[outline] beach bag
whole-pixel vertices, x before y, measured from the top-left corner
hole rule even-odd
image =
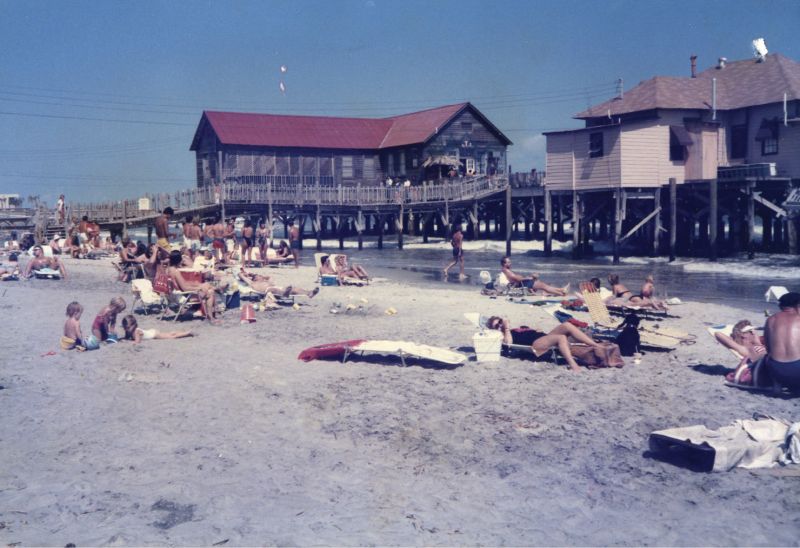
[[[571,345],[570,348],[573,355],[577,362],[590,368],[603,368],[614,367],[619,368],[625,365],[618,345],[613,343],[604,343],[601,348],[586,346]]]
[[[640,344],[640,335],[638,329],[640,321],[639,317],[635,314],[629,314],[625,319],[621,325],[621,330],[615,341],[619,348],[622,356],[633,356],[633,354],[639,352]]]

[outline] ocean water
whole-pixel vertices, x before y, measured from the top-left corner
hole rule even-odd
[[[596,255],[579,260],[571,259],[571,242],[553,242],[553,256],[544,258],[542,241],[512,241],[512,268],[519,273],[537,272],[544,282],[559,286],[571,283],[574,289],[581,282],[597,276],[606,284],[606,276],[612,272],[617,273],[622,283],[635,292],[639,290],[646,276],[651,274],[655,277],[656,293],[659,298],[678,297],[684,301],[724,304],[763,314],[764,310],[775,311],[775,303],[766,303],[764,295],[770,286],[783,286],[800,292],[800,256],[780,255],[758,255],[751,261],[745,255],[723,258],[715,262],[693,258],[679,258],[671,263],[664,257],[622,257],[620,265],[613,265],[609,250],[595,244]],[[373,275],[421,285],[446,284],[450,289],[476,291],[482,286],[479,276],[481,271],[490,271],[493,280],[499,270],[499,262],[505,251],[505,242],[492,240],[464,241],[466,280],[458,280],[458,267],[452,267],[450,276],[445,280],[442,271],[452,258],[450,244],[440,238],[430,238],[426,245],[420,237],[404,236],[404,250],[397,250],[396,236],[385,236],[384,249],[378,250],[376,238],[364,239],[364,250],[358,251],[356,238],[345,240],[345,250],[351,261],[361,264]],[[304,264],[311,264],[317,241],[307,237],[304,241]],[[338,240],[323,240],[323,251],[338,252]],[[139,231],[131,236],[146,239],[146,231]],[[279,240],[283,230],[275,230]]]

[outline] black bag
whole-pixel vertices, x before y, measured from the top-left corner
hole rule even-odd
[[[630,357],[635,353],[640,351],[640,337],[638,329],[640,318],[635,314],[629,314],[624,320],[620,327],[621,331],[614,342],[619,346],[622,356]]]

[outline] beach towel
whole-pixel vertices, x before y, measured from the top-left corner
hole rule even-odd
[[[736,467],[747,468],[769,468],[783,464],[800,464],[800,423],[791,424],[785,420],[759,415],[754,420],[737,420],[732,424],[713,431],[702,425],[667,429],[653,432],[650,436],[650,449],[657,456],[663,457],[669,460],[670,454],[683,452],[690,461],[694,459],[703,460],[706,471],[728,471]]]

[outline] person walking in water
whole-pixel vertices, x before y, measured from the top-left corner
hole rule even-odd
[[[453,259],[444,269],[444,275],[446,279],[450,268],[459,263],[459,278],[461,279],[465,278],[464,271],[463,234],[460,225],[454,225],[450,243],[452,247],[452,253]]]

